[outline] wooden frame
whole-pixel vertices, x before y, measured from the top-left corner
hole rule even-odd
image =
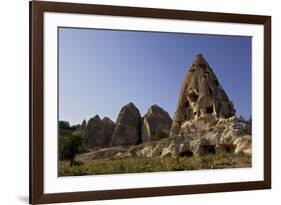
[[[113,199],[143,197],[204,193],[261,189],[271,189],[271,16],[246,15],[218,13],[171,10],[125,7],[82,4],[48,2],[32,1],[30,4],[30,203],[34,204],[64,202]],[[256,24],[263,25],[264,29],[264,181],[230,183],[193,185],[165,187],[141,188],[103,191],[95,191],[66,193],[44,194],[43,189],[43,108],[43,83],[44,79],[43,72],[43,12],[60,12],[107,15],[116,16],[141,17],[190,20],[237,23]]]

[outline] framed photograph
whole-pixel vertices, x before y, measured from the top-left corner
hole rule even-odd
[[[67,3],[30,1],[30,203],[34,204],[160,196],[262,189],[271,189],[271,16],[266,16],[142,8]]]

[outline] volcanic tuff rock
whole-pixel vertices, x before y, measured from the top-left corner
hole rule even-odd
[[[116,124],[111,120],[109,118],[105,117],[101,120],[99,116],[97,115],[90,119],[87,124],[85,120],[82,123],[73,133],[84,137],[84,141],[86,146],[90,148],[107,147],[113,146],[134,145],[144,142],[154,141],[169,136],[170,129],[172,121],[168,113],[163,109],[157,105],[151,106],[145,116],[141,118],[139,111],[133,103],[129,103],[129,104],[123,107],[120,112]]]
[[[227,118],[231,117],[235,115],[235,110],[233,104],[229,99],[214,73],[209,65],[202,55],[198,54],[189,69],[183,81],[181,89],[178,103],[175,115],[173,121],[170,135],[174,136],[179,133],[184,122],[192,120],[197,120],[196,126],[202,129],[207,129],[212,126],[215,125],[220,118]]]
[[[104,146],[107,147],[111,145],[112,140],[112,136],[114,132],[116,125],[110,118],[106,117],[105,116],[102,120],[104,132]]]
[[[131,102],[123,107],[120,112],[118,116],[115,129],[112,137],[112,141],[111,145],[114,146],[135,145],[141,142],[141,116],[139,111],[137,107]]]
[[[85,118],[82,122],[81,127],[83,129],[85,129],[87,124]]]
[[[251,126],[249,122],[233,117],[226,119],[222,119],[214,126],[208,130],[203,130],[199,128],[196,128],[196,121],[194,120],[184,123],[180,132],[180,133],[173,137],[173,143],[171,143],[170,152],[166,152],[166,154],[170,153],[171,156],[200,155],[204,155],[210,153],[215,153],[219,151],[240,153],[241,152],[245,154],[251,154],[252,149],[251,146]]]
[[[161,139],[162,138],[169,137],[172,120],[167,112],[163,109],[157,105],[152,105],[148,110],[146,114],[144,115],[142,123],[142,142],[144,143]]]
[[[151,106],[145,115],[142,120],[139,111],[132,102],[122,108],[119,114],[112,138],[111,145],[116,147],[105,148],[96,150],[89,153],[78,155],[76,159],[83,160],[89,160],[109,158],[142,157],[164,157],[169,156],[173,157],[188,156],[197,156],[219,152],[217,151],[251,154],[252,150],[251,127],[251,121],[245,121],[244,119],[235,117],[235,110],[233,104],[227,96],[209,65],[200,53],[195,59],[184,79],[180,94],[176,112],[171,125],[171,120],[167,112],[156,105]],[[168,136],[171,126],[170,137],[164,138],[160,137],[163,133]],[[99,122],[101,119],[94,119]],[[145,144],[138,144],[143,141]],[[99,134],[98,128],[95,128]]]
[[[89,120],[85,128],[84,133],[85,144],[92,148],[95,147],[106,147],[110,145],[112,137],[113,132],[115,128],[115,123],[108,118],[106,118],[106,117],[101,120],[99,116],[97,115],[95,116]]]
[[[79,155],[77,155],[77,160],[86,160],[105,159],[109,158],[114,159],[120,159],[128,157],[168,157],[166,156],[175,157],[180,157],[200,156],[208,154],[211,154],[222,151],[227,152],[250,154],[252,153],[251,140],[251,134],[250,123],[234,117],[226,119],[222,119],[214,126],[209,130],[203,130],[196,128],[194,119],[188,123],[185,123],[184,128],[181,132],[175,136],[162,139],[158,141],[150,142],[144,144],[134,145],[127,147],[117,146],[115,147],[105,148]]]

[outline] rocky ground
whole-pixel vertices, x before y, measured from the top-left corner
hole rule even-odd
[[[183,125],[181,133],[175,136],[162,139],[158,141],[150,142],[137,145],[127,146],[118,146],[98,149],[90,152],[79,155],[75,159],[79,161],[85,161],[101,159],[123,159],[129,157],[157,157],[161,158],[166,157],[181,157],[202,156],[208,154],[214,154],[218,152],[235,153],[242,153],[247,155],[251,155],[251,128],[249,123],[243,120],[234,117],[221,120],[216,125],[208,130],[201,130],[196,128],[196,122],[189,122]]]

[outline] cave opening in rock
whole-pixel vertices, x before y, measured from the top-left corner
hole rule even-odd
[[[216,153],[216,149],[214,145],[201,145],[201,149],[203,154],[215,154]]]
[[[231,153],[234,152],[234,151],[236,147],[234,145],[230,144],[226,145],[222,145],[222,150],[227,153]]]
[[[207,107],[206,109],[206,113],[209,114],[213,113],[213,107]]]
[[[193,152],[188,150],[180,153],[180,157],[192,157],[193,156]]]
[[[229,146],[227,146],[226,148],[225,146],[225,151],[229,153],[231,152],[231,150]]]
[[[195,102],[198,100],[198,96],[195,92],[191,92],[190,94],[189,92],[189,97],[190,101]]]
[[[204,69],[207,68],[207,65],[203,63],[200,63],[199,66]]]
[[[209,92],[211,96],[213,96],[213,92],[211,88],[209,86]]]
[[[184,105],[186,109],[187,108],[189,107],[189,101],[187,100]]]

